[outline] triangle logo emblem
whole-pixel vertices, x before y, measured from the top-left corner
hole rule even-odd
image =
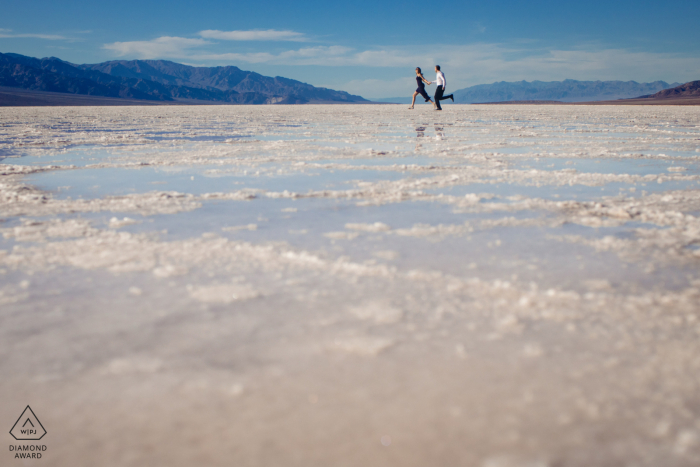
[[[27,406],[18,419],[10,431],[10,434],[17,440],[39,440],[47,433],[43,426],[29,406]]]

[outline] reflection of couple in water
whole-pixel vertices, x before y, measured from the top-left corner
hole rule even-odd
[[[414,93],[412,103],[410,109],[414,109],[415,100],[418,95],[421,95],[425,100],[425,102],[432,102],[435,110],[442,110],[440,103],[441,100],[451,99],[454,103],[454,98],[452,94],[443,97],[446,87],[446,80],[444,74],[440,69],[440,65],[435,65],[437,88],[434,97],[435,101],[433,102],[430,98],[425,89],[425,85],[431,85],[433,82],[428,81],[423,77],[421,69],[418,66],[415,70],[416,74],[416,80],[418,87]]]

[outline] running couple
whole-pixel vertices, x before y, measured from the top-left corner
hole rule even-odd
[[[423,77],[421,69],[418,66],[415,70],[418,87],[414,93],[412,103],[410,109],[414,109],[415,100],[418,95],[422,95],[426,102],[430,102],[433,103],[435,110],[442,110],[440,103],[441,100],[451,99],[454,103],[454,98],[452,94],[443,97],[446,87],[446,81],[444,73],[440,69],[440,65],[435,65],[437,88],[434,97],[435,101],[433,102],[430,98],[425,89],[425,84],[430,85],[433,83],[428,81]]]

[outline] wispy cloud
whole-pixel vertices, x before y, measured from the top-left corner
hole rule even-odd
[[[233,31],[205,30],[199,32],[200,37],[222,40],[241,41],[294,41],[301,42],[309,40],[304,34],[299,32],[288,30],[278,30],[271,29],[267,30],[237,30]]]
[[[241,53],[203,54],[198,56],[199,60],[220,61],[241,61],[251,63],[258,63],[292,65],[345,65],[354,49],[340,46],[318,46],[285,51],[276,54],[265,52]]]
[[[172,58],[194,63],[225,65],[242,63],[291,66],[346,66],[376,68],[404,68],[411,71],[417,65],[428,71],[436,64],[440,64],[447,73],[451,89],[495,81],[583,79],[650,81],[660,79],[678,81],[697,79],[700,74],[700,56],[633,51],[625,49],[606,48],[598,44],[588,44],[566,50],[545,47],[540,43],[512,42],[508,44],[488,43],[436,46],[432,44],[407,47],[388,46],[362,50],[343,46],[318,46],[279,51],[233,52],[218,52],[224,45],[214,36],[229,37],[253,37],[244,34],[252,33],[265,35],[270,32],[281,33],[285,31],[213,31],[207,38],[160,37],[149,41],[115,42],[103,46],[120,56],[132,56],[140,58]],[[393,81],[387,84],[354,81],[345,83],[347,91],[366,85],[379,89],[383,87],[390,91]]]
[[[569,78],[582,79],[628,79],[643,80],[666,79],[696,79],[700,74],[700,57],[668,53],[639,52],[622,49],[560,50],[494,44],[472,44],[468,45],[438,47],[427,45],[420,48],[390,47],[372,50],[359,50],[337,46],[328,47],[322,46],[297,49],[274,54],[265,52],[254,53],[202,54],[199,59],[213,61],[231,61],[285,65],[354,66],[377,67],[406,67],[412,70],[416,65],[431,70],[432,65],[439,64],[460,76],[459,81],[475,84],[501,80],[557,80]]]
[[[35,38],[49,40],[71,40],[65,36],[59,35],[49,34],[27,33],[13,33],[11,29],[0,29],[0,38]]]
[[[187,38],[167,36],[163,36],[153,40],[144,41],[116,42],[104,45],[103,49],[110,50],[120,56],[132,55],[141,58],[182,58],[186,57],[190,54],[189,50],[195,48],[210,44],[210,42],[200,38]]]
[[[401,67],[428,66],[432,63],[454,61],[453,54],[463,54],[468,51],[472,57],[479,55],[484,57],[493,56],[493,45],[483,47],[476,47],[471,50],[467,51],[468,47],[446,47],[424,46],[421,51],[415,48],[402,48],[390,47],[371,50],[361,50],[340,46],[324,46],[308,47],[276,53],[263,52],[241,53],[198,54],[198,59],[213,61],[241,61],[251,63],[262,63],[278,65],[310,65],[333,66]],[[503,56],[503,51],[498,53]]]

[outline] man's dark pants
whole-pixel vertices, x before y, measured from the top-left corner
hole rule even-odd
[[[449,99],[452,95],[444,97],[443,98],[444,89],[442,85],[439,86],[438,85],[434,96],[434,100],[436,104],[437,108],[437,109],[442,110],[440,103],[440,100],[444,100]]]

